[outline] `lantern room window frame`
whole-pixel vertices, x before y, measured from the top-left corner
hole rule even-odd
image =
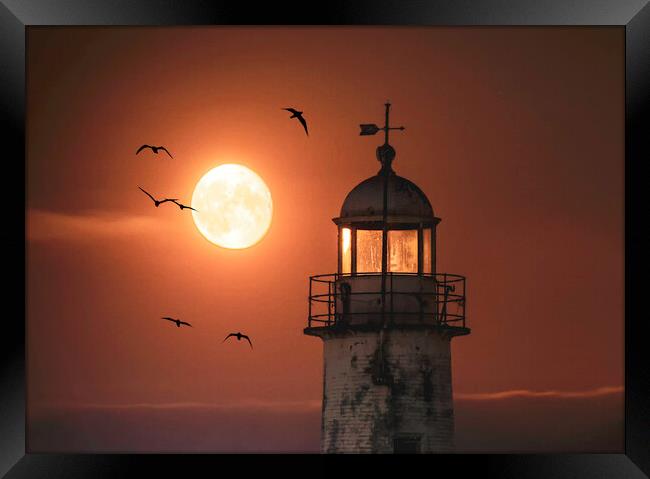
[[[417,264],[417,273],[399,272],[392,272],[388,271],[390,259],[388,256],[388,241],[386,241],[386,249],[382,249],[382,260],[384,256],[387,259],[381,263],[386,264],[386,271],[374,273],[357,272],[357,230],[365,230],[384,231],[383,222],[337,221],[337,266],[338,274],[342,276],[354,276],[368,274],[381,274],[385,273],[398,274],[417,274],[418,276],[429,275],[435,275],[436,271],[436,228],[441,219],[433,218],[433,220],[417,222],[389,222],[386,228],[386,232],[393,230],[417,230],[417,253],[418,257]],[[350,272],[343,272],[343,251],[342,247],[343,229],[350,229]],[[431,233],[430,249],[431,269],[429,273],[425,273],[423,248],[424,244],[424,229],[430,229]]]

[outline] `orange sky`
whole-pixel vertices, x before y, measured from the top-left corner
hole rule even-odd
[[[358,124],[383,121],[383,103],[390,98],[394,123],[407,129],[391,135],[397,173],[419,184],[442,221],[438,229],[438,271],[466,275],[468,324],[473,333],[452,342],[453,389],[458,394],[481,394],[517,390],[585,391],[623,386],[623,283],[624,33],[622,28],[280,28],[78,28],[29,27],[27,39],[27,296],[28,410],[59,406],[201,403],[310,404],[322,397],[322,347],[319,340],[305,335],[309,275],[336,271],[336,217],[347,192],[380,169],[374,151],[381,138],[358,136]],[[152,205],[136,187],[189,203],[195,184],[206,171],[222,163],[241,163],[264,178],[273,196],[273,222],[265,238],[250,249],[227,251],[202,238],[188,212]],[[133,153],[143,143],[167,145],[175,159]],[[252,335],[255,351],[236,342],[221,344],[226,333],[239,330]],[[309,138],[281,107],[302,109],[311,129]],[[196,327],[179,330],[157,318],[166,315],[183,318]]]

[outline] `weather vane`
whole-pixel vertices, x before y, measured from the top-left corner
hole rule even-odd
[[[395,157],[395,150],[389,143],[389,130],[405,130],[404,126],[396,127],[390,127],[389,120],[389,112],[391,104],[388,100],[385,104],[386,109],[385,116],[385,126],[380,128],[375,124],[360,124],[361,131],[360,136],[370,135],[374,135],[379,131],[385,131],[385,140],[384,144],[377,147],[376,155],[382,166],[380,173],[389,174],[392,172],[391,164]]]
[[[402,126],[398,127],[389,127],[389,112],[391,104],[388,100],[385,104],[386,109],[385,116],[385,126],[380,128],[375,124],[360,124],[361,131],[360,134],[362,136],[371,135],[375,135],[379,131],[385,131],[385,144],[388,144],[389,130],[403,130],[406,128]]]

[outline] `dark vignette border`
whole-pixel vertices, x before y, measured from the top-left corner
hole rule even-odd
[[[258,2],[209,2],[205,0],[0,0],[0,105],[2,113],[4,188],[11,188],[11,198],[25,197],[25,29],[31,25],[210,25],[214,24],[265,25],[612,25],[626,28],[625,258],[625,347],[625,454],[489,455],[445,455],[408,457],[408,463],[434,471],[454,469],[454,475],[479,471],[481,475],[507,478],[590,477],[604,478],[641,477],[650,473],[650,382],[644,365],[649,364],[650,354],[644,344],[648,328],[641,314],[643,287],[641,277],[647,270],[642,253],[648,236],[647,192],[642,163],[650,157],[649,137],[650,75],[650,7],[647,0],[447,0],[441,1],[387,0],[333,1],[321,4],[293,6]],[[321,467],[375,466],[386,472],[407,472],[406,456],[355,457],[262,455],[246,458],[222,455],[196,455],[26,454],[25,419],[25,210],[14,207],[5,210],[4,228],[0,230],[5,282],[0,290],[6,313],[0,335],[0,474],[10,470],[7,477],[107,477],[141,475],[162,469],[183,476],[196,471],[222,471],[226,462],[231,466],[253,463],[261,467],[275,466],[278,473],[311,474]]]

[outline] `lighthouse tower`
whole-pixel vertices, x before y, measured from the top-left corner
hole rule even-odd
[[[439,222],[425,194],[412,182],[396,174],[391,166],[396,154],[389,142],[389,131],[397,129],[389,126],[390,103],[385,104],[385,126],[381,128],[374,124],[361,124],[361,135],[371,135],[384,131],[385,143],[376,149],[381,168],[377,174],[358,184],[345,198],[339,217],[332,219],[338,228],[338,273],[310,276],[309,315],[304,334],[321,337],[324,347],[323,393],[321,432],[321,453],[420,453],[445,452],[453,449],[454,422],[451,374],[451,338],[471,333],[465,322],[465,277],[436,271],[436,230]]]

